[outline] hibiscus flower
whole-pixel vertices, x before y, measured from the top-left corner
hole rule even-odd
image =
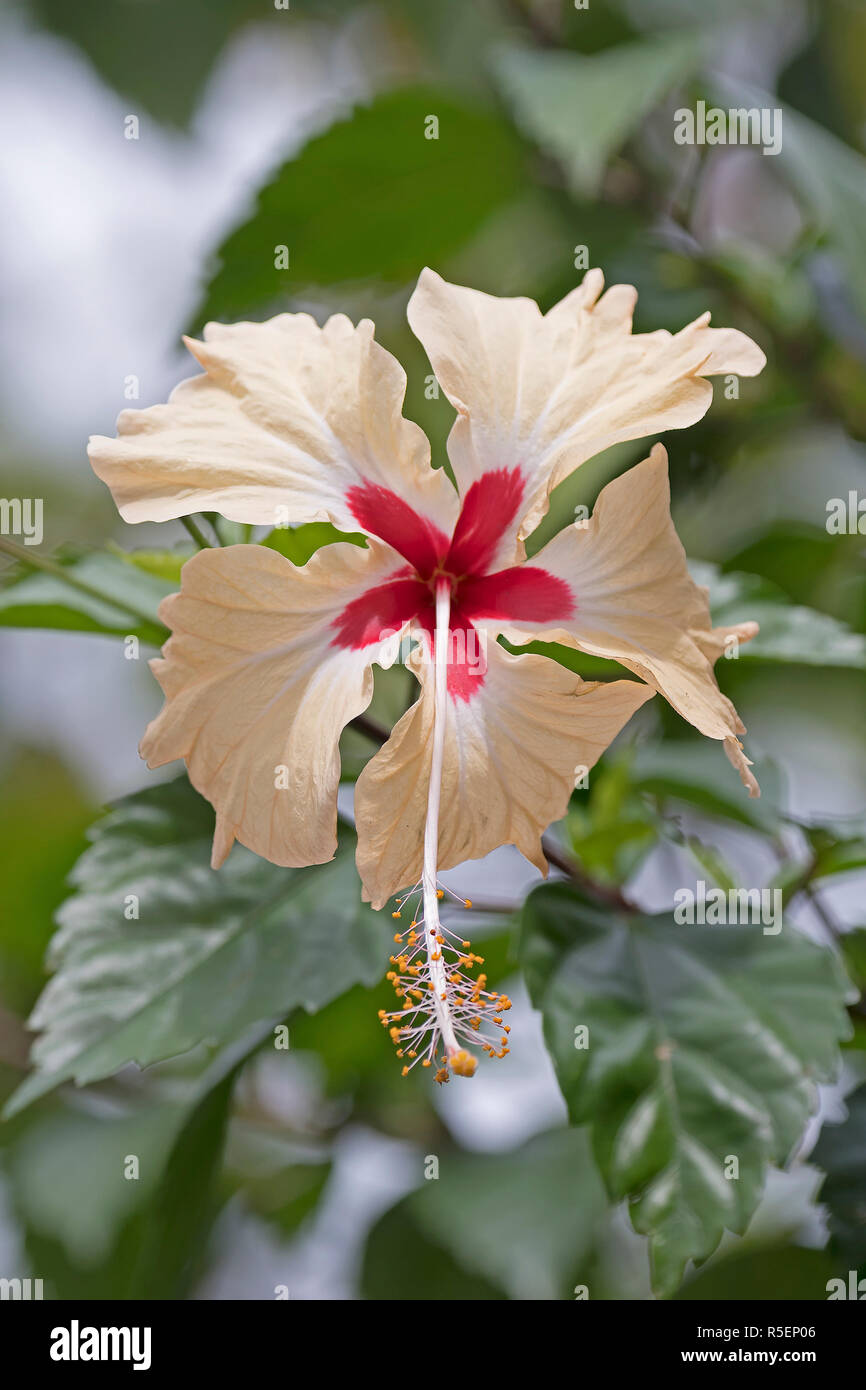
[[[740,331],[709,328],[709,313],[677,333],[633,334],[634,288],[604,286],[598,270],[545,315],[528,299],[500,299],[449,283],[425,269],[409,304],[408,317],[457,416],[447,444],[456,485],[433,467],[425,434],[401,415],[407,379],[398,362],[373,339],[373,323],[332,316],[322,328],[306,314],[282,314],[262,324],[207,325],[203,342],[184,340],[205,373],[180,384],[165,405],[120,414],[117,438],[93,437],[89,456],[127,522],[162,521],[208,510],[253,526],[327,521],[343,532],[364,532],[367,547],[341,541],[321,548],[302,568],[260,544],[202,550],[183,566],[181,590],[160,608],[172,635],[153,667],[167,700],[140,745],[150,767],[183,758],[192,783],[216,808],[213,866],[220,866],[236,840],[279,865],[325,863],[336,851],[340,732],[371,702],[374,664],[390,665],[402,650],[421,687],[419,697],[360,775],[356,789],[357,860],[365,897],[377,907],[414,883],[421,904],[391,963],[401,1009],[382,1018],[407,1057],[469,1075],[475,1067],[467,1042],[502,1055],[508,1043],[499,1012],[508,1002],[465,973],[481,960],[440,922],[438,872],[509,842],[546,873],[540,835],[565,812],[577,770],[589,769],[638,707],[658,692],[702,733],[721,742],[752,795],[759,791],[740,743],[743,727],[711,669],[731,633],[746,641],[757,625],[712,630],[706,593],[692,582],[670,517],[666,454],[662,447],[602,490],[591,519],[568,527],[527,562],[523,542],[546,513],[551,489],[584,461],[615,443],[695,423],[712,403],[711,374],[755,375],[766,359]],[[539,637],[616,661],[640,678],[587,683],[547,656],[507,651],[499,637],[516,646]]]

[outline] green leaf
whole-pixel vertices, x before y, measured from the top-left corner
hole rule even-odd
[[[839,944],[847,968],[852,980],[857,988],[862,991],[866,990],[866,927],[860,926],[846,931],[841,937]]]
[[[96,811],[68,768],[51,751],[12,747],[0,776],[0,879],[3,883],[3,910],[0,914],[0,997],[5,1008],[23,1016],[31,1007],[44,982],[42,960],[49,940],[53,915],[65,895],[63,884],[83,848],[85,831]]]
[[[5,1159],[15,1210],[34,1238],[58,1241],[73,1264],[95,1266],[106,1260],[124,1224],[153,1197],[186,1114],[183,1106],[164,1099],[135,1106],[117,1106],[102,1117],[63,1102],[38,1115],[9,1147]],[[138,1158],[139,1179],[129,1181],[123,1173],[126,1155]]]
[[[804,606],[792,604],[780,589],[763,578],[742,573],[722,573],[712,564],[692,561],[690,567],[694,580],[709,589],[712,619],[715,625],[724,626],[747,620],[758,621],[760,628],[758,635],[750,641],[740,645],[737,660],[773,662],[866,669],[866,636],[852,631],[843,623],[826,614]]]
[[[253,216],[231,234],[219,252],[220,265],[196,319],[231,318],[282,303],[302,287],[368,279],[402,284],[414,279],[425,264],[438,265],[471,238],[492,211],[522,190],[523,151],[508,127],[491,112],[460,103],[440,89],[414,88],[387,92],[311,141],[295,158],[284,164],[260,193]],[[288,247],[290,262],[288,269],[275,268],[275,247]],[[424,138],[429,117],[438,118],[438,138]]]
[[[549,1300],[571,1295],[571,1283],[592,1253],[600,1219],[605,1213],[604,1191],[592,1167],[585,1133],[562,1129],[536,1138],[514,1153],[483,1156],[443,1155],[438,1180],[427,1184],[409,1200],[414,1217],[430,1238],[440,1240],[465,1269],[503,1288],[513,1300]]]
[[[741,780],[735,770],[720,753],[718,746],[709,740],[686,738],[642,743],[634,748],[629,769],[632,784],[637,789],[654,795],[664,803],[670,800],[687,804],[706,814],[771,833],[778,829],[780,819],[778,808],[781,791],[777,769],[768,763],[759,769],[762,795],[759,799],[744,798]]]
[[[659,834],[659,820],[649,802],[637,793],[630,782],[630,751],[624,757],[605,761],[593,774],[589,799],[574,798],[568,810],[567,827],[571,847],[585,870],[597,880],[612,884],[622,884],[635,873],[640,864],[657,842]]]
[[[380,978],[387,956],[387,932],[380,918],[361,903],[350,834],[344,833],[334,862],[303,871],[279,868],[237,845],[219,872],[209,867],[214,812],[183,778],[145,790],[120,802],[91,831],[92,843],[73,871],[74,894],[61,908],[48,962],[56,972],[37,1004],[29,1024],[42,1032],[31,1053],[36,1070],[12,1096],[7,1111],[12,1114],[65,1080],[83,1084],[110,1075],[131,1060],[142,1066],[187,1051],[200,1042],[224,1044],[261,1019],[280,1018],[295,1007],[314,1011],[359,981],[371,985]],[[138,901],[139,920],[126,920],[126,904]]]
[[[233,1190],[241,1194],[244,1206],[272,1224],[283,1238],[293,1234],[316,1208],[332,1170],[331,1158],[327,1148],[301,1143],[296,1138],[269,1125],[237,1120],[233,1124],[227,1164],[227,1177]],[[366,1018],[369,1022],[370,1011],[368,1006]]]
[[[584,1131],[558,1130],[535,1138],[514,1153],[481,1156],[447,1152],[438,1157],[438,1174],[387,1214],[386,1223],[402,1222],[404,1237],[410,1229],[449,1254],[461,1271],[480,1281],[481,1289],[499,1288],[514,1300],[547,1300],[573,1297],[573,1283],[589,1262],[606,1209],[603,1188],[593,1168]],[[367,1258],[368,1270],[376,1254],[376,1234]],[[378,1297],[401,1296],[391,1283],[392,1294],[383,1293],[380,1282]]]
[[[861,869],[866,865],[866,817],[859,816],[848,819],[839,818],[801,827],[815,855],[815,863],[810,877],[818,879]]]
[[[761,89],[726,78],[713,78],[713,85],[726,105],[738,108],[742,106],[782,110],[781,148],[773,160],[791,183],[810,212],[816,227],[836,253],[844,269],[862,315],[866,318],[866,271],[862,250],[866,229],[866,159],[829,131]]]
[[[723,888],[725,892],[736,888],[736,882],[732,869],[718,849],[706,843],[696,835],[684,835],[676,841],[687,848],[699,866],[713,884]]]
[[[591,1125],[595,1155],[612,1198],[628,1198],[634,1229],[649,1237],[654,1288],[664,1296],[676,1291],[689,1260],[702,1261],[713,1252],[726,1228],[742,1233],[755,1209],[768,1163],[786,1162],[816,1104],[815,1083],[836,1074],[838,1041],[850,1031],[844,1006],[848,983],[835,955],[787,928],[778,936],[765,936],[759,927],[678,925],[671,916],[617,915],[596,905],[567,883],[536,888],[524,906],[522,958],[532,1002],[543,1012],[545,1035],[573,1123]],[[732,1157],[738,1159],[738,1179],[724,1175]],[[578,1047],[580,1026],[588,1028],[588,1047]]]
[[[504,1296],[497,1286],[464,1270],[443,1245],[420,1228],[407,1204],[400,1203],[381,1218],[370,1233],[365,1250],[361,1283],[363,1299],[374,1301],[420,1301],[427,1304],[445,1298],[459,1303],[501,1300]]]
[[[277,551],[297,566],[303,566],[317,550],[326,545],[341,541],[360,546],[366,546],[366,536],[362,533],[351,533],[341,532],[329,522],[312,522],[295,527],[275,528],[262,540],[261,544]]]
[[[232,1090],[238,1069],[263,1040],[265,1029],[259,1024],[204,1066],[201,1057],[184,1059],[184,1066],[156,1068],[144,1086],[119,1084],[101,1101],[61,1093],[3,1127],[3,1160],[12,1204],[25,1232],[31,1263],[44,1277],[53,1297],[147,1298],[187,1296],[198,1274],[214,1217],[229,1191],[216,1190]],[[136,1176],[129,1177],[129,1158],[137,1159]]]
[[[536,654],[548,657],[587,680],[639,679],[629,671],[614,661],[577,650],[560,643],[534,641],[518,645],[501,638],[501,645],[514,654]]]
[[[247,0],[186,0],[182,6],[171,0],[146,0],[146,4],[127,0],[91,0],[85,5],[70,5],[61,0],[29,0],[39,21],[80,46],[100,75],[131,103],[132,111],[140,113],[141,105],[166,124],[187,124],[218,55],[232,30],[246,19],[267,20],[267,11]],[[119,124],[119,139],[124,128]]]
[[[54,561],[67,573],[70,580],[45,572],[12,571],[0,593],[0,626],[74,630],[118,636],[135,635],[142,641],[159,647],[169,634],[158,617],[159,602],[178,587],[174,578],[165,578],[129,563],[114,553],[95,552],[76,559]]]
[[[597,194],[608,162],[636,130],[643,118],[675,83],[685,80],[697,64],[700,50],[692,37],[668,36],[618,45],[591,56],[568,52],[511,47],[501,49],[494,68],[520,128],[563,166],[570,189],[575,195],[592,198]]]
[[[826,1175],[819,1197],[830,1209],[830,1227],[833,1244],[856,1268],[866,1264],[866,1084],[862,1084],[845,1098],[849,1115],[843,1124],[824,1124],[810,1160],[825,1171]]]
[[[751,1303],[756,1300],[773,1300],[779,1303],[825,1300],[827,1296],[827,1281],[834,1273],[833,1264],[826,1251],[789,1245],[779,1248],[768,1248],[733,1253],[715,1261],[706,1269],[688,1281],[677,1295],[677,1300]]]
[[[220,1182],[223,1156],[236,1076],[244,1057],[240,1057],[217,1082],[201,1087],[203,1093],[178,1132],[149,1210],[139,1222],[139,1240],[132,1272],[135,1298],[160,1298],[167,1286],[186,1294],[204,1271],[212,1226],[228,1194],[222,1191]],[[252,1046],[261,1039],[253,1032]],[[223,1058],[217,1058],[218,1066],[222,1067]],[[242,1042],[242,1053],[248,1046]]]
[[[126,551],[110,541],[107,547],[110,553],[124,562],[171,584],[173,591],[180,588],[182,566],[197,552],[195,546],[187,546],[180,550],[154,549],[137,549],[133,551]]]

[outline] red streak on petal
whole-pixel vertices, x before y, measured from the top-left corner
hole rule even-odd
[[[487,634],[478,632],[471,623],[467,622],[459,610],[452,609],[452,620],[450,625],[447,676],[447,691],[453,699],[468,702],[481,690],[487,671],[486,648]],[[419,622],[426,632],[425,659],[431,662],[429,680],[433,679],[432,663],[435,646],[435,609],[419,615]]]
[[[371,589],[350,602],[332,624],[336,632],[331,644],[354,649],[361,649],[395,633],[411,618],[431,608],[432,600],[429,589],[415,577],[394,579]]]
[[[493,559],[502,536],[515,520],[525,492],[525,481],[523,471],[519,466],[489,471],[471,485],[465,496],[455,528],[445,565],[446,570],[455,575],[483,574]]]
[[[366,532],[383,540],[408,560],[422,578],[429,578],[449,548],[448,537],[432,523],[420,515],[404,500],[388,488],[367,481],[348,489],[346,499],[353,516]]]
[[[533,622],[547,622],[563,620],[573,615],[577,607],[574,593],[565,581],[540,567],[524,564],[492,574],[464,579],[460,587],[460,609],[467,618],[507,619]]]

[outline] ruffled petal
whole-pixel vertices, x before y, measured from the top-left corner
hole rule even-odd
[[[548,870],[541,846],[541,833],[565,812],[578,770],[591,767],[636,709],[654,694],[640,682],[587,683],[548,658],[532,655],[514,656],[490,641],[483,665],[472,681],[461,681],[448,701],[437,863],[443,869],[483,856],[503,844],[513,844],[544,873]],[[414,662],[423,688],[419,700],[397,723],[389,740],[364,769],[356,785],[355,814],[358,836],[357,861],[366,896],[378,909],[400,888],[409,887],[420,878],[433,731],[434,683],[430,663]]]
[[[127,522],[160,521],[211,509],[234,521],[272,525],[328,520],[340,529],[378,534],[375,518],[384,516],[386,525],[405,530],[404,510],[417,512],[422,529],[429,527],[440,551],[452,527],[458,504],[446,476],[430,467],[430,445],[419,427],[401,416],[407,377],[397,360],[373,340],[374,324],[364,319],[356,328],[344,315],[334,315],[322,328],[307,314],[282,314],[264,323],[208,324],[202,342],[184,340],[206,374],[181,382],[165,405],[121,412],[116,439],[94,436],[88,454],[96,474],[109,485],[122,516]]]
[[[515,558],[514,535],[528,536],[546,512],[550,490],[583,462],[614,443],[693,424],[705,414],[714,394],[706,376],[723,373],[753,376],[766,364],[763,352],[737,329],[710,329],[708,313],[673,336],[667,331],[633,335],[631,322],[637,291],[619,284],[600,297],[604,278],[599,270],[590,270],[580,285],[544,316],[528,298],[503,299],[451,284],[425,268],[408,306],[409,323],[424,346],[442,389],[459,413],[447,445],[461,495],[480,487],[499,497],[500,544],[488,568],[503,567]]]
[[[666,450],[657,444],[647,459],[604,487],[589,522],[567,527],[534,557],[531,565],[569,589],[560,611],[571,605],[571,616],[557,616],[548,621],[498,612],[485,619],[476,606],[471,617],[476,627],[503,632],[517,642],[529,636],[569,643],[589,653],[616,660],[656,688],[682,716],[708,737],[719,738],[752,797],[760,792],[737,736],[746,731],[729,699],[719,690],[712,668],[731,634],[744,642],[757,633],[757,624],[747,621],[733,628],[712,629],[706,590],[695,584],[688,572],[685,553],[671,521]]]
[[[212,863],[218,868],[236,840],[278,865],[297,867],[329,861],[336,850],[336,796],[340,770],[338,740],[345,725],[367,707],[372,695],[371,661],[390,664],[371,616],[376,600],[369,600],[364,628],[353,622],[347,634],[345,612],[362,597],[389,591],[403,563],[391,550],[374,542],[368,550],[343,542],[323,548],[301,569],[267,547],[237,546],[199,552],[182,569],[182,591],[164,600],[159,614],[173,631],[161,658],[150,663],[167,697],[163,709],[147,729],[140,750],[152,768],[183,757],[193,784],[214,806],[217,814]],[[400,619],[388,597],[381,605],[381,629],[399,631]]]

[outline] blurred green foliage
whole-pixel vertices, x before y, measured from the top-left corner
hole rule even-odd
[[[803,1171],[798,1150],[818,1082],[835,1076],[844,1039],[846,1090],[866,1075],[866,1020],[847,978],[866,987],[865,925],[838,919],[836,897],[864,869],[864,823],[849,795],[805,813],[790,789],[808,755],[821,765],[836,738],[835,783],[863,790],[866,689],[866,590],[862,530],[833,535],[826,526],[830,500],[864,492],[866,381],[865,11],[847,0],[734,0],[721,11],[698,0],[596,0],[583,12],[566,0],[385,0],[365,44],[386,48],[375,92],[274,170],[204,267],[196,322],[298,309],[366,315],[408,370],[407,413],[427,431],[440,467],[454,411],[428,390],[430,366],[404,323],[405,302],[422,264],[496,294],[533,294],[546,309],[581,279],[580,255],[640,289],[636,328],[675,330],[706,309],[760,341],[770,365],[691,430],[668,437],[676,523],[719,623],[758,619],[761,634],[716,671],[756,734],[763,800],[749,803],[725,761],[655,700],[574,797],[557,837],[574,875],[479,917],[489,972],[502,980],[521,963],[571,1121],[490,1155],[465,1144],[457,1110],[400,1073],[376,1020],[388,931],[359,901],[348,826],[333,866],[282,871],[237,848],[218,878],[207,868],[212,814],[183,779],[130,796],[95,823],[50,944],[51,977],[32,1019],[41,1032],[27,1072],[24,1021],[44,981],[41,957],[95,807],[53,755],[13,748],[4,768],[0,850],[5,888],[0,934],[0,1084],[14,1114],[0,1129],[0,1164],[26,1261],[55,1297],[190,1297],[218,1261],[220,1221],[238,1211],[288,1251],[324,1228],[339,1189],[341,1147],[363,1131],[408,1160],[410,1179],[386,1165],[380,1204],[364,1225],[351,1276],[356,1298],[447,1300],[641,1298],[656,1294],[691,1299],[824,1298],[827,1279],[864,1265],[864,1087],[848,1095],[849,1118],[824,1126],[812,1156],[830,1224],[825,1249],[804,1248],[812,1197],[775,1215],[766,1188],[771,1167]],[[30,16],[83,51],[96,73],[156,123],[187,126],[228,43],[255,24],[275,43],[336,36],[354,7],[332,0],[279,10],[246,3],[30,0]],[[1,575],[0,626],[77,630],[84,640],[164,640],[156,609],[192,550],[116,547],[98,510],[78,527],[90,543],[12,559]],[[627,912],[627,890],[654,854],[726,888],[756,864],[812,938],[788,924],[780,936],[696,926]],[[783,109],[782,153],[674,145],[673,110],[700,100]],[[592,459],[557,489],[530,553],[645,452],[641,441]],[[371,717],[389,728],[414,696],[412,679],[398,669],[379,674]],[[258,537],[301,565],[336,533],[319,525]],[[355,728],[342,739],[345,779],[355,777],[374,744]],[[551,653],[590,679],[622,674],[617,667],[559,649]],[[754,54],[765,92],[731,55],[729,31]],[[740,1155],[740,1182],[719,1175],[719,1153]],[[595,1030],[591,1053],[574,1047],[579,1023]],[[141,1179],[124,1180],[125,1155],[139,1155]],[[128,893],[146,904],[139,919],[122,916]],[[274,1053],[274,1028],[286,1024],[292,1046]],[[290,1096],[268,1084],[276,1065]]]

